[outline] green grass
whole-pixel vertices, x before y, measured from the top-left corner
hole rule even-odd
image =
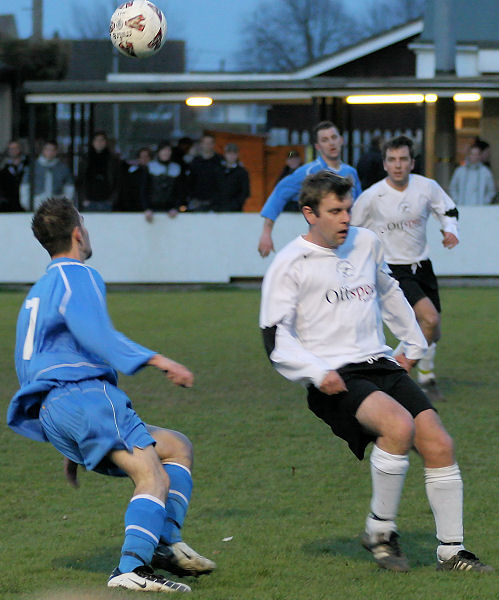
[[[499,575],[441,574],[434,571],[434,524],[424,492],[420,459],[412,454],[398,522],[404,547],[413,568],[409,574],[381,573],[358,543],[370,497],[368,462],[359,463],[343,444],[306,407],[304,390],[281,379],[271,368],[265,356],[258,328],[258,291],[224,290],[220,291],[128,293],[111,292],[108,300],[115,325],[134,339],[189,365],[197,376],[193,390],[174,388],[157,372],[147,368],[134,377],[122,377],[121,382],[144,421],[182,430],[195,444],[194,494],[184,533],[187,543],[218,562],[218,569],[211,576],[189,581],[198,599],[211,600],[431,599],[496,600],[499,596]],[[12,433],[3,422],[0,426],[0,468],[1,478],[0,599],[64,599],[137,598],[137,594],[105,589],[106,578],[118,560],[122,537],[122,519],[131,489],[130,482],[82,472],[80,490],[72,490],[63,479],[61,457],[50,445],[33,442]],[[482,558],[499,567],[495,545],[499,528],[497,475],[497,375],[495,367],[498,334],[496,289],[443,289],[443,339],[439,345],[438,374],[448,401],[437,408],[456,442],[458,458],[465,483],[465,524],[467,545]],[[0,295],[0,381],[2,413],[18,386],[13,365],[15,319],[23,294],[3,291]]]

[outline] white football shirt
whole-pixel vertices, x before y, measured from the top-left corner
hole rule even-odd
[[[427,221],[431,212],[437,218],[443,231],[452,233],[458,238],[457,212],[455,203],[434,180],[411,173],[407,189],[403,191],[396,190],[383,179],[363,192],[356,201],[352,209],[351,224],[368,228],[375,232],[382,242],[386,261],[390,264],[414,264],[428,258],[429,252],[426,234]]]
[[[277,371],[289,380],[319,386],[328,372],[350,363],[360,363],[372,358],[392,357],[392,350],[386,343],[383,331],[383,320],[397,338],[404,342],[406,357],[419,360],[427,347],[426,341],[416,321],[414,313],[384,261],[381,244],[374,233],[363,228],[351,227],[344,244],[335,249],[324,248],[299,237],[292,241],[276,255],[263,280],[260,316],[260,326],[264,332],[271,332],[270,358]]]

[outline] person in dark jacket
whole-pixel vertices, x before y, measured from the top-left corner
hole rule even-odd
[[[23,210],[19,202],[19,190],[25,169],[28,163],[28,158],[23,154],[21,143],[17,140],[11,140],[8,145],[6,155],[1,164],[0,171],[0,212],[14,212]]]
[[[286,158],[285,165],[282,170],[277,180],[275,186],[280,181],[295,171],[299,167],[303,164],[300,154],[297,150],[291,150],[288,154]],[[283,212],[299,212],[299,208],[298,203],[293,201],[288,201],[284,207]]]
[[[167,141],[159,143],[156,158],[149,163],[148,167],[150,175],[150,193],[145,213],[146,220],[152,223],[154,211],[166,211],[169,217],[174,218],[178,213],[180,208],[184,205],[185,195],[182,184],[181,172],[182,172],[181,166],[176,162],[172,161],[172,145]]]
[[[362,190],[365,190],[385,177],[386,173],[383,166],[383,162],[380,144],[382,139],[378,136],[374,136],[371,141],[368,150],[361,156],[357,165],[357,170],[361,184]]]
[[[122,163],[120,180],[121,178],[119,197],[117,208],[118,211],[127,212],[139,212],[146,211],[150,201],[151,185],[151,178],[148,167],[153,157],[151,149],[147,147],[143,147],[138,150],[136,159],[130,163],[126,162]]]
[[[211,135],[204,135],[201,139],[199,144],[200,154],[194,157],[190,165],[188,182],[189,196],[188,211],[206,212],[215,210],[215,206],[220,193],[219,187],[222,156],[215,152],[215,138]]]
[[[110,149],[107,135],[104,131],[95,131],[88,154],[84,155],[80,161],[77,180],[79,203],[80,208],[85,211],[111,211],[117,199],[118,191],[118,181],[120,169],[120,160]]]
[[[220,174],[219,191],[219,196],[214,207],[215,212],[235,212],[242,211],[244,203],[250,195],[249,176],[247,171],[242,165],[239,160],[239,150],[236,144],[232,143],[228,143],[225,147],[224,152],[224,157]]]

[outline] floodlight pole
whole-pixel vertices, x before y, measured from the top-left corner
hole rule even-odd
[[[41,41],[43,38],[43,0],[32,0],[32,39],[36,41]]]

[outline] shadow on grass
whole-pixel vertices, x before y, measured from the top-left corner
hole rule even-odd
[[[336,556],[345,559],[345,558],[365,562],[369,557],[369,553],[361,546],[361,539],[360,535],[353,538],[341,537],[337,537],[321,538],[307,543],[302,546],[304,553],[317,556],[322,555]],[[435,556],[436,546],[433,542],[431,533],[425,532],[404,532],[401,537],[401,543],[402,549],[407,556],[412,566],[427,566],[435,564]]]
[[[120,547],[114,546],[104,548],[96,549],[96,552],[88,555],[83,555],[63,556],[56,558],[52,561],[53,568],[61,568],[79,570],[98,573],[103,573],[110,574],[117,565],[120,558]]]

